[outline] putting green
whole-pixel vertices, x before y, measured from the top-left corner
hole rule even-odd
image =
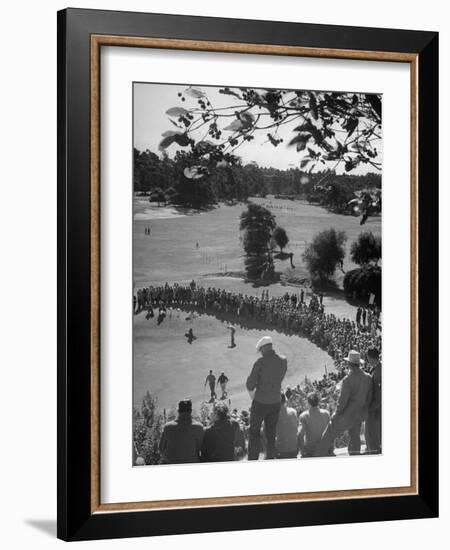
[[[195,314],[194,319],[186,320],[190,313],[172,310],[161,325],[157,325],[156,317],[147,321],[144,312],[134,317],[134,406],[140,406],[142,398],[148,389],[157,398],[159,408],[174,408],[180,399],[187,397],[192,399],[194,407],[198,410],[202,402],[209,398],[208,388],[204,388],[205,378],[211,368],[217,378],[223,370],[229,379],[228,390],[232,408],[247,408],[250,404],[250,399],[245,388],[245,381],[255,360],[258,356],[255,350],[256,341],[266,334],[272,336],[276,350],[288,358],[288,371],[283,384],[294,386],[306,377],[313,379],[321,378],[325,371],[325,365],[330,373],[334,368],[332,359],[322,350],[306,339],[269,330],[247,329],[236,326],[236,347],[230,350],[230,332],[227,328],[227,324],[211,316]],[[190,345],[187,341],[185,334],[191,326],[197,339]]]

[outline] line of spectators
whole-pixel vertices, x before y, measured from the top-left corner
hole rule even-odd
[[[227,316],[237,323],[243,324],[249,322],[290,334],[296,334],[307,338],[329,354],[334,359],[337,370],[344,368],[344,360],[350,350],[358,349],[363,357],[369,348],[377,348],[381,354],[380,311],[374,306],[368,308],[363,323],[361,312],[358,316],[358,321],[347,318],[340,318],[333,314],[326,314],[321,295],[312,294],[308,304],[304,298],[304,291],[298,294],[286,292],[283,296],[269,298],[268,291],[263,292],[261,297],[232,292],[216,288],[198,286],[193,280],[188,286],[175,283],[171,285],[151,286],[139,289],[134,297],[134,312],[138,313],[146,309],[151,318],[154,309],[159,309],[158,319],[164,318],[168,308],[195,310],[196,312]]]
[[[163,463],[173,464],[178,463],[215,462],[232,461],[242,454],[245,446],[245,439],[239,423],[231,417],[227,403],[223,401],[218,401],[213,405],[209,424],[206,428],[192,417],[192,402],[188,400],[179,401],[177,418],[165,424],[159,445]]]

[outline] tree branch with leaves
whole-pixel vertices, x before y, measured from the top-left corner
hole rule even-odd
[[[265,134],[266,142],[275,147],[285,146],[293,148],[299,153],[299,167],[309,172],[317,170],[321,167],[335,169],[343,163],[346,172],[350,172],[361,165],[367,165],[377,171],[381,170],[380,154],[382,122],[382,106],[380,97],[374,94],[293,90],[282,90],[222,87],[217,92],[228,97],[230,101],[226,106],[214,107],[208,94],[203,88],[189,87],[178,93],[180,104],[165,111],[172,128],[163,133],[160,150],[165,150],[174,144],[183,149],[195,162],[185,173],[186,178],[198,179],[212,172],[216,166],[228,166],[236,163],[239,148],[247,142],[254,140],[257,135]]]

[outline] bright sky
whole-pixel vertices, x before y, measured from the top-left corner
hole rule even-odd
[[[176,130],[165,111],[172,107],[182,107],[187,109],[198,106],[197,99],[187,96],[183,103],[177,94],[184,91],[189,85],[160,84],[146,83],[134,83],[134,147],[142,151],[148,149],[155,153],[160,154],[158,147],[162,137],[162,133],[168,130]],[[236,154],[240,156],[244,164],[255,162],[260,166],[286,169],[298,167],[306,151],[297,152],[295,147],[290,147],[286,145],[292,133],[293,128],[299,124],[299,120],[294,120],[280,128],[279,137],[285,137],[285,141],[276,147],[267,142],[267,132],[263,131],[255,132],[255,139],[244,144],[236,150]],[[194,85],[205,92],[214,108],[228,107],[234,103],[238,104],[239,100],[232,96],[219,94],[218,87]],[[352,174],[363,174],[376,171],[364,165],[360,165]],[[173,143],[166,151],[171,158],[179,146]],[[203,139],[207,126],[194,136],[198,139]],[[336,170],[337,174],[345,172],[342,162]],[[330,163],[326,168],[330,168],[336,163]],[[324,169],[325,165],[321,165],[320,170]]]

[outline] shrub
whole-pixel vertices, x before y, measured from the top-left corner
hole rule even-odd
[[[358,268],[347,272],[344,278],[344,290],[348,298],[365,300],[369,299],[370,294],[375,294],[375,303],[381,307],[382,291],[382,274],[380,266],[366,266],[368,267]]]
[[[162,414],[158,412],[155,398],[147,391],[142,402],[140,410],[134,409],[133,420],[133,432],[134,448],[136,455],[143,458],[146,465],[153,464],[159,464],[161,460],[161,456],[159,450],[159,445],[164,425],[164,418]]]
[[[150,195],[149,202],[157,202],[158,204],[159,205],[166,202],[166,196],[164,192],[161,188],[157,188],[152,191]]]
[[[333,228],[318,233],[314,236],[313,241],[309,244],[304,253],[303,257],[311,277],[313,284],[323,286],[327,284],[333,276],[337,266],[342,263],[345,256],[345,250],[344,245],[347,239],[345,232],[341,231],[337,231]]]
[[[377,236],[374,236],[372,232],[368,231],[360,234],[356,240],[352,243],[350,253],[353,262],[359,265],[364,266],[372,262],[377,264],[381,257],[381,238]]]

